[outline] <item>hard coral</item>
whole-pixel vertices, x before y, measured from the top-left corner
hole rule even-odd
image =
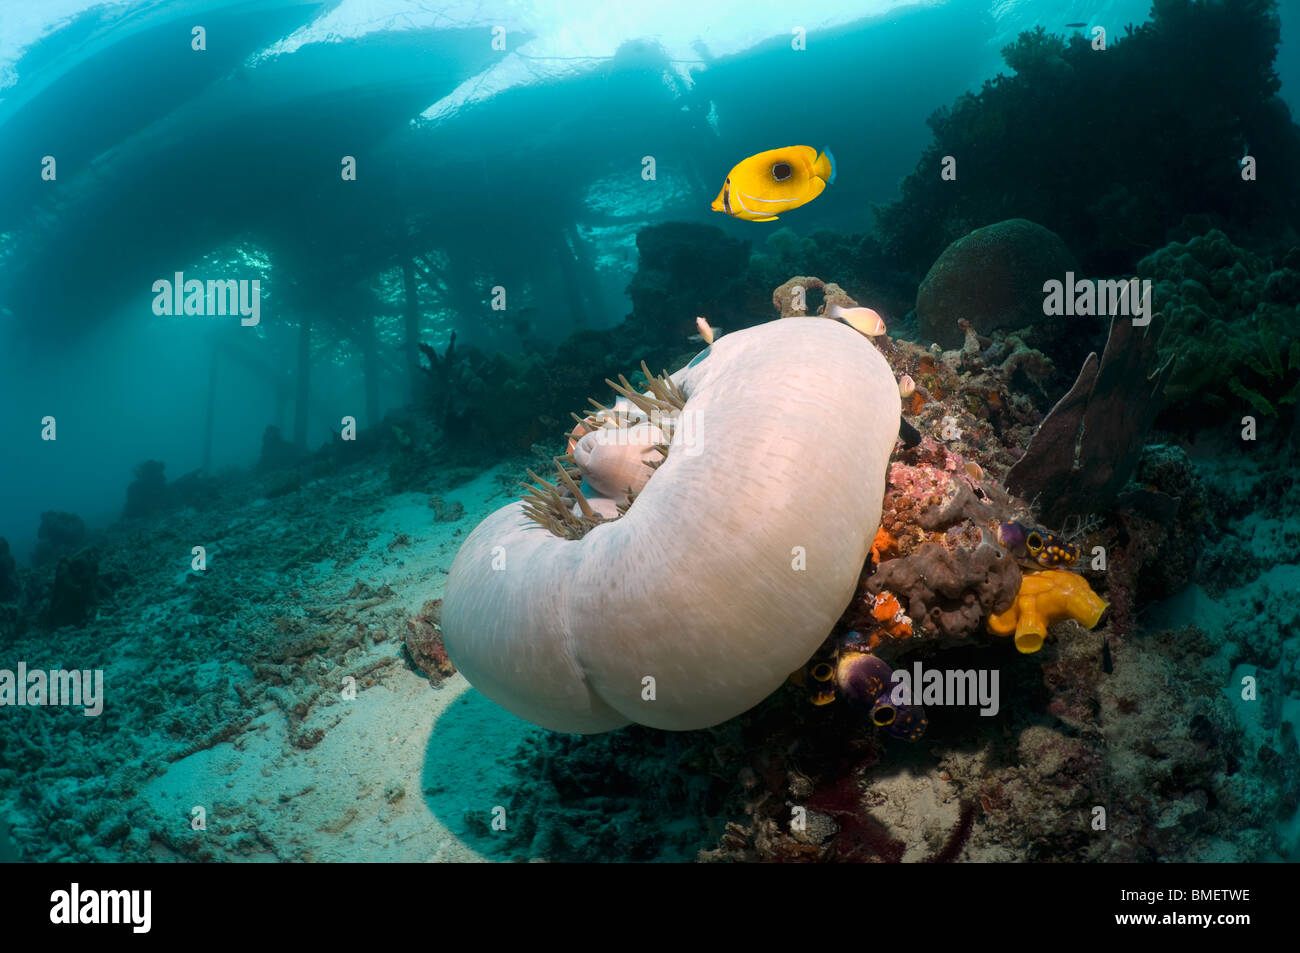
[[[961,346],[964,335],[958,320],[966,319],[975,332],[986,334],[999,327],[1019,328],[1044,320],[1043,285],[1047,279],[1058,278],[1077,268],[1072,255],[1059,236],[1050,230],[1026,219],[1011,219],[974,230],[947,247],[931,267],[917,292],[916,311],[922,339],[936,341],[947,350]]]
[[[1300,392],[1300,337],[1295,333],[1300,300],[1300,255],[1288,254],[1275,270],[1267,260],[1233,244],[1222,231],[1213,230],[1182,243],[1175,241],[1139,262],[1138,274],[1153,281],[1153,305],[1165,315],[1166,325],[1158,345],[1164,358],[1178,357],[1167,388],[1168,401],[1203,410],[1248,406],[1261,415],[1272,418],[1295,403]]]
[[[1036,652],[1042,647],[1049,625],[1070,617],[1091,629],[1097,624],[1108,604],[1094,593],[1084,577],[1062,570],[1049,570],[1024,575],[1014,604],[1004,611],[995,613],[987,619],[987,628],[992,633],[1003,637],[1014,634],[1014,642],[1019,651],[1026,654]]]

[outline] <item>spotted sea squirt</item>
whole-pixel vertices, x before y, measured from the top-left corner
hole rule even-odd
[[[822,318],[787,318],[720,337],[703,356],[659,383],[645,407],[671,410],[659,423],[671,436],[661,463],[615,520],[587,519],[585,532],[570,534],[534,499],[508,504],[487,517],[465,540],[448,575],[442,614],[444,644],[452,660],[475,688],[506,709],[549,730],[598,733],[634,722],[673,731],[705,728],[740,714],[770,694],[818,648],[850,601],[879,522],[888,460],[900,427],[900,392],[889,365],[869,340],[842,323]],[[578,481],[567,474],[551,486],[551,505],[561,498]]]

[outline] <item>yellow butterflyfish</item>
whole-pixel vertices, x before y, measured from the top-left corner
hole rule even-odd
[[[835,165],[829,149],[818,154],[816,149],[806,146],[793,146],[765,151],[743,160],[730,171],[719,194],[712,204],[712,209],[748,221],[774,221],[779,214],[814,200],[835,177]]]

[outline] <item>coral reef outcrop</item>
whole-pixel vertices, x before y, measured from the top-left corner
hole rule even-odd
[[[134,472],[134,481],[127,486],[125,506],[121,515],[125,519],[150,515],[167,507],[170,503],[164,463],[156,460],[146,460],[137,465]]]
[[[1001,52],[1013,75],[999,75],[929,118],[935,140],[903,183],[901,199],[878,210],[878,233],[893,261],[919,275],[947,244],[978,226],[1016,215],[1038,222],[1059,234],[1091,274],[1125,274],[1146,251],[1163,246],[1186,216],[1198,215],[1260,236],[1280,235],[1300,222],[1300,180],[1288,175],[1243,181],[1241,161],[1248,148],[1279,169],[1300,168],[1300,138],[1278,93],[1280,82],[1274,67],[1280,35],[1277,5],[1269,0],[1231,0],[1222,4],[1163,0],[1153,5],[1151,21],[1109,38],[1104,53],[1094,49],[1092,36],[1077,31],[1067,38],[1038,29],[1023,33]],[[1149,136],[1149,117],[1179,117],[1177,122],[1164,122],[1160,137]],[[1234,63],[1231,73],[1205,68],[1205,63]],[[1107,116],[1102,138],[1089,116]],[[956,180],[943,174],[954,159]]]
[[[261,444],[261,454],[256,468],[263,472],[276,470],[291,466],[301,458],[301,452],[292,443],[284,438],[279,427],[275,425],[268,425],[263,432]]]
[[[16,596],[21,589],[15,559],[11,553],[9,543],[4,537],[0,537],[0,602],[8,601]]]
[[[958,348],[965,338],[960,322],[964,320],[978,333],[986,335],[997,328],[1018,329],[1043,321],[1044,281],[1061,280],[1078,266],[1062,239],[1048,228],[1018,217],[978,228],[949,245],[932,265],[917,291],[916,313],[923,342],[934,341],[946,349]]]
[[[80,625],[89,618],[99,596],[100,588],[98,558],[92,549],[86,549],[72,556],[61,557],[55,570],[54,579],[43,621],[46,626],[52,628],[68,625]]]
[[[684,340],[694,332],[695,316],[703,314],[712,324],[731,330],[752,322],[752,317],[744,308],[744,275],[750,259],[750,243],[730,238],[718,227],[691,223],[671,222],[644,227],[637,233],[638,269],[627,289],[633,305],[632,321],[653,338]]]
[[[46,511],[41,514],[37,536],[38,540],[32,554],[31,560],[34,567],[44,565],[53,562],[63,555],[73,552],[82,545],[86,536],[86,528],[83,520],[75,514],[58,511]]]

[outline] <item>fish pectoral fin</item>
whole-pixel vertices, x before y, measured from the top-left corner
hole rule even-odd
[[[804,202],[810,202],[821,194],[826,189],[826,181],[816,176],[812,176],[808,181],[808,188],[810,193]]]

